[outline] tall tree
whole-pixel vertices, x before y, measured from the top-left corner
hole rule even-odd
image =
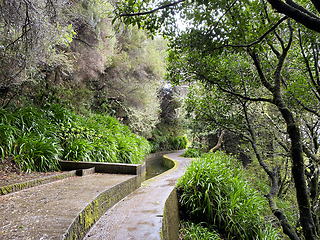
[[[161,29],[171,37],[170,78],[175,82],[199,80],[206,85],[214,85],[220,91],[240,99],[245,102],[254,102],[258,104],[267,103],[275,106],[286,126],[286,131],[290,140],[290,149],[292,164],[292,175],[295,183],[296,195],[300,213],[300,222],[306,239],[316,239],[316,230],[311,211],[309,192],[306,184],[305,169],[303,155],[303,145],[300,125],[293,105],[299,101],[299,95],[307,89],[300,75],[300,79],[294,77],[290,61],[297,59],[297,52],[290,55],[291,48],[296,50],[298,34],[296,30],[300,27],[287,19],[291,17],[306,26],[313,30],[318,31],[319,27],[314,27],[319,18],[315,15],[317,11],[315,0],[304,8],[291,1],[269,1],[274,8],[300,10],[296,16],[288,14],[283,17],[273,11],[265,1],[239,1],[188,1],[164,2],[158,7],[144,11],[137,3],[119,6],[120,16],[125,16],[129,22],[140,24],[153,32],[162,20],[166,25]],[[180,17],[184,23],[185,31],[172,31],[172,23],[174,23],[174,12],[178,12]],[[235,72],[238,64],[248,65],[246,71]],[[290,91],[289,87],[295,86],[302,90],[294,92]],[[318,82],[310,88],[316,91]],[[307,23],[312,21],[314,24],[313,28]],[[220,56],[224,59],[222,63],[218,60]],[[158,15],[154,14],[157,10],[162,12]],[[302,21],[301,16],[305,16],[306,21]],[[276,3],[284,5],[280,8]],[[220,70],[220,65],[226,66]],[[292,234],[291,239],[297,239]]]

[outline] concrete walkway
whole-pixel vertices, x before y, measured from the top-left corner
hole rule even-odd
[[[160,239],[160,232],[162,225],[165,202],[172,191],[177,180],[183,173],[185,167],[191,160],[178,157],[182,152],[166,154],[177,163],[175,167],[162,174],[143,182],[139,188],[141,180],[140,166],[134,166],[136,175],[96,173],[80,177],[71,177],[8,194],[0,197],[0,240],[30,240],[81,239],[89,228],[102,216],[100,220],[93,226],[84,239],[102,239],[127,239]],[[25,185],[32,186],[36,183],[44,183],[50,180],[42,180],[38,179]],[[7,187],[7,191],[19,190],[15,188]],[[95,168],[102,168],[97,162]],[[124,170],[132,166],[123,166]],[[126,196],[125,200],[118,201]],[[89,167],[85,172],[90,171]]]
[[[134,175],[104,174],[93,174],[81,177],[74,177],[31,188],[3,196],[0,196],[0,240],[36,240],[57,239],[61,240],[71,224],[80,212],[101,193],[114,186],[135,177]]]
[[[132,239],[137,240],[141,240],[145,239],[150,240],[156,240],[161,239],[160,233],[162,225],[162,217],[166,200],[173,189],[178,178],[183,174],[185,167],[192,160],[179,157],[181,153],[172,153],[165,155],[178,162],[176,167],[164,173],[142,183],[143,185],[106,212],[94,226],[93,226],[84,239],[89,240],[105,240],[110,239],[127,240]]]

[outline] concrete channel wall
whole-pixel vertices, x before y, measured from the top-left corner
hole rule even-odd
[[[175,161],[163,156],[169,152],[161,152],[148,155],[145,159],[142,164],[123,164],[115,163],[93,162],[80,162],[60,161],[61,170],[65,171],[76,170],[78,175],[81,175],[85,173],[90,169],[95,169],[95,172],[100,173],[125,174],[135,175],[135,176],[126,181],[119,184],[105,191],[100,194],[80,212],[73,222],[64,236],[63,240],[78,240],[83,238],[89,230],[99,219],[104,213],[122,199],[141,186],[141,183],[145,180],[146,174],[146,164],[156,158],[163,157],[163,164],[169,168],[175,167]],[[177,206],[176,193],[173,191],[166,203],[166,213],[164,213],[166,226],[162,228],[164,239],[178,239],[170,237],[177,235],[178,237],[179,228],[179,217],[176,213],[173,219],[171,210],[176,208],[172,206]],[[172,227],[177,225],[178,228]],[[179,212],[175,210],[177,214]]]
[[[179,223],[180,225],[179,211],[178,200],[177,195],[176,188],[174,188],[167,199],[165,203],[165,207],[164,208],[162,226],[161,232],[161,236],[162,240],[177,240],[179,237]]]
[[[79,213],[75,212],[76,217],[67,224],[66,227],[69,226],[67,231],[63,230],[60,236],[64,239],[82,239],[88,231],[98,220],[104,213],[125,197],[140,187],[146,176],[146,167],[153,162],[159,161],[162,156],[163,164],[169,168],[176,168],[177,164],[172,160],[164,155],[169,152],[163,152],[148,155],[142,164],[125,164],[111,163],[89,162],[74,162],[60,161],[62,171],[68,171],[51,176],[39,178],[22,183],[18,183],[8,186],[0,187],[0,195],[4,195],[16,191],[28,188],[71,177],[89,175],[95,173],[100,173],[121,174],[126,175],[125,180],[115,185],[107,184],[108,188],[102,188],[102,190],[93,200],[89,200]],[[163,197],[166,201],[163,215],[162,230],[160,225],[158,233],[162,232],[163,239],[177,239],[179,228],[179,219],[177,207],[177,202],[175,190],[173,190],[170,195],[165,195],[169,198]]]
[[[161,236],[162,240],[178,240],[179,236],[179,228],[180,224],[179,209],[177,194],[176,187],[174,187],[174,188],[171,192],[165,203],[163,214],[162,226],[161,231]],[[177,167],[177,162],[165,155],[163,155],[163,164],[169,168],[172,169],[176,167]]]
[[[78,214],[64,236],[63,240],[75,240],[82,239],[91,227],[91,226],[95,224],[104,213],[122,199],[141,186],[141,182],[144,181],[146,173],[146,164],[144,160],[142,164],[124,164],[116,163],[94,162],[80,162],[60,161],[61,170],[66,171],[75,170],[78,172],[86,172],[90,169],[95,169],[96,173],[123,174],[134,175],[133,177],[126,181],[112,187],[101,193]]]
[[[137,180],[138,176],[135,176],[108,189],[100,194],[80,212],[68,229],[63,239],[67,240],[71,240],[82,239],[94,223],[98,221],[101,216],[109,209],[122,199],[135,190],[139,187],[137,183],[140,182]]]

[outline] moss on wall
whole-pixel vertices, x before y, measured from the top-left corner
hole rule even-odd
[[[18,191],[36,186],[52,182],[58,180],[64,179],[65,178],[72,177],[76,175],[76,171],[71,171],[69,172],[63,173],[51,176],[36,179],[25,182],[12,184],[13,185],[4,186],[0,188],[0,195],[4,195],[9,193]]]
[[[104,213],[119,201],[126,196],[138,188],[141,185],[138,185],[138,175],[131,178],[106,190],[99,195],[81,211],[70,226],[63,239],[66,240],[75,240],[82,239],[89,230],[93,224],[95,224]]]

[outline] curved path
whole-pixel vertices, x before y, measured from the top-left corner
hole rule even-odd
[[[182,152],[172,153],[166,155],[167,157],[176,161],[176,166],[164,173],[142,183],[142,186],[122,200],[104,214],[97,223],[93,226],[84,239],[89,240],[101,240],[114,239],[125,240],[134,239],[138,240],[145,239],[152,240],[161,239],[160,234],[162,223],[162,216],[166,200],[173,189],[177,180],[184,172],[185,166],[193,160],[179,157]]]

